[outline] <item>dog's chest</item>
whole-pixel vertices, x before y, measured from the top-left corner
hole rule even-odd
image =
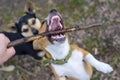
[[[54,60],[59,59],[64,59],[65,57],[65,55],[66,57],[68,53],[70,48],[68,42],[68,40],[66,40],[63,44],[49,45],[45,48],[51,55]]]
[[[66,76],[76,78],[79,80],[89,80],[89,76],[85,70],[84,67],[83,57],[82,52],[78,51],[79,50],[74,50],[72,53],[71,57],[70,58],[67,63],[66,63],[62,65],[52,64],[52,65],[54,68],[56,72],[59,76]]]
[[[52,66],[55,70],[57,74],[57,75],[62,76],[66,76],[76,78],[79,80],[89,80],[89,76],[85,70],[84,68],[83,55],[82,51],[76,50],[72,50],[72,52],[71,50],[72,54],[70,58],[69,58],[67,63],[61,65],[59,64],[51,64]],[[65,59],[65,58],[68,54],[70,50],[70,44],[69,46],[68,41],[66,38],[66,41],[62,44],[58,45],[60,44],[53,45],[49,45],[45,48],[51,55],[54,60],[59,59],[57,60],[61,59]]]

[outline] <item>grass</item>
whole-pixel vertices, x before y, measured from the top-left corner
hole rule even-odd
[[[3,16],[3,19],[6,24],[10,23],[10,19],[11,20],[13,15],[11,13],[7,13],[7,14]]]
[[[92,80],[117,80],[117,78],[120,79],[119,75],[120,75],[119,65],[118,65],[120,61],[120,51],[119,53],[120,46],[119,44],[115,46],[112,45],[114,39],[112,39],[113,36],[109,38],[106,37],[110,35],[112,34],[110,34],[106,35],[102,34],[103,38],[104,37],[106,38],[104,39],[101,37],[99,37],[101,31],[104,33],[108,28],[109,27],[115,27],[117,24],[119,27],[120,23],[118,22],[114,22],[109,24],[107,23],[101,26],[103,27],[92,29],[94,30],[89,30],[85,31],[85,34],[83,38],[82,36],[83,42],[81,43],[89,52],[94,53],[92,54],[96,56],[96,58],[104,61],[112,65],[116,71],[116,74],[115,72],[111,73],[110,76],[102,74],[94,69],[94,74]],[[60,4],[60,2],[59,1],[53,2],[53,4],[44,3],[39,3],[39,0],[38,1],[34,3],[36,4],[38,8],[37,8],[36,12],[38,16],[41,20],[46,17],[50,9],[55,8],[60,12],[64,19],[64,22],[67,27],[72,27],[78,24],[80,24],[80,22],[84,22],[81,24],[86,24],[92,22],[90,20],[95,19],[95,21],[101,19],[99,20],[104,21],[106,22],[110,20],[112,18],[107,16],[102,15],[102,16],[98,13],[97,12],[98,7],[103,7],[102,4],[104,3],[99,3],[99,0],[90,0],[94,2],[94,5],[90,5],[91,1],[90,3],[85,0],[70,0],[66,2]],[[47,70],[44,71],[43,66],[41,67],[42,66],[38,63],[34,61],[27,56],[28,57],[23,57],[17,56],[19,57],[14,58],[6,63],[7,65],[12,64],[16,65],[16,70],[12,72],[9,73],[5,72],[0,72],[0,80],[10,80],[10,78],[13,78],[13,80],[35,80],[39,80],[41,76],[42,78],[44,80],[43,78],[48,77],[49,71]],[[24,8],[23,10],[20,10],[14,14],[11,13],[6,11],[6,15],[2,15],[2,11],[0,14],[3,20],[4,24],[9,24],[13,18],[14,17],[22,16],[24,12]],[[120,11],[116,11],[117,7],[119,10],[120,4],[119,6],[120,0],[116,0],[116,1],[114,4],[106,0],[105,3],[109,4],[108,8],[105,12],[110,11],[110,13],[118,12]],[[76,36],[77,32],[73,33],[75,34],[71,34],[71,36],[74,36],[74,43],[80,43],[76,41],[79,37],[78,37],[79,35]],[[25,72],[22,69],[24,66],[25,70],[28,70],[28,72],[32,72],[34,74],[38,76],[34,77]],[[95,55],[93,50],[95,47],[98,48],[99,54]],[[35,66],[37,66],[41,68],[42,70],[37,72],[37,74],[35,70],[36,70]],[[113,74],[114,73],[117,75],[115,79],[111,78],[114,77]],[[86,19],[91,19],[88,21],[90,22],[86,22]],[[114,16],[119,16],[119,14],[115,14]],[[88,9],[84,10],[86,9],[83,7],[87,7]],[[25,66],[28,64],[30,64],[29,66]],[[84,17],[84,21],[82,20]],[[44,76],[41,74],[45,74]],[[101,12],[99,13],[102,13],[102,9]],[[116,32],[112,33],[113,34],[116,34],[114,33]],[[111,28],[114,29],[116,28]],[[21,67],[20,69],[19,66]],[[113,10],[114,8],[114,12]],[[117,29],[116,31],[118,31]],[[106,8],[106,5],[105,6]],[[13,11],[14,13],[14,10]]]

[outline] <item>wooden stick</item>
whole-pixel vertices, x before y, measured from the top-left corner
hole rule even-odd
[[[71,31],[85,30],[92,28],[97,27],[102,25],[102,23],[97,23],[95,24],[94,24],[86,26],[86,28],[84,27],[85,28],[78,27],[80,26],[70,28],[66,28],[62,30],[56,31],[45,32],[35,35],[29,37],[18,39],[9,43],[7,47],[9,48],[10,47],[14,46],[28,42],[29,42],[42,37],[54,34],[62,33],[73,32]]]

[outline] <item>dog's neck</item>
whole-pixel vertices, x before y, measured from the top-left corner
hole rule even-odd
[[[68,41],[67,37],[66,40],[62,43],[56,43],[49,45],[45,48],[51,55],[54,60],[58,59],[57,60],[63,59],[68,55],[70,48],[70,46],[68,42]]]

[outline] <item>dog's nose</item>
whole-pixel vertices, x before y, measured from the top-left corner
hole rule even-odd
[[[38,30],[37,30],[33,28],[32,27],[32,31],[34,35],[38,34]]]
[[[57,10],[56,9],[52,9],[50,12],[50,13],[57,12]]]

